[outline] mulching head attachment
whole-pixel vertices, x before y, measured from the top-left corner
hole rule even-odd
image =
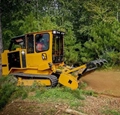
[[[103,59],[98,59],[100,60],[95,60],[90,62],[87,64],[86,65],[87,71],[91,71],[96,69],[102,66],[106,63],[107,63],[107,60]]]
[[[86,64],[86,67],[80,75],[79,73],[77,80],[78,80],[83,76],[91,72],[92,72],[98,68],[102,66],[106,63],[107,63],[107,60],[103,59],[97,59],[99,60],[95,60],[90,62]]]

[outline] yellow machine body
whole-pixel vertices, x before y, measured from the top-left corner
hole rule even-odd
[[[11,40],[9,48],[2,53],[2,74],[3,76],[11,74],[15,76],[18,80],[18,85],[31,85],[35,82],[39,83],[42,85],[54,87],[55,86],[59,83],[63,85],[72,89],[76,89],[78,86],[79,80],[83,74],[96,69],[98,66],[96,65],[102,65],[105,60],[99,60],[90,62],[92,63],[87,64],[74,68],[75,67],[66,66],[64,63],[64,50],[63,52],[64,46],[63,47],[64,42],[63,38],[64,36],[64,32],[59,31],[55,30],[50,30],[48,31],[36,32],[27,34],[13,38]],[[92,67],[90,66],[88,65],[92,65]]]

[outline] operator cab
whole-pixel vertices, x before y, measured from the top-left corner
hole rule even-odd
[[[48,31],[36,32],[30,33],[12,38],[10,42],[9,48],[2,53],[2,67],[3,75],[7,75],[9,72],[19,69],[17,68],[22,68],[26,69],[31,68],[36,68],[36,72],[37,74],[37,70],[42,71],[48,70],[51,66],[51,64],[52,64],[58,67],[60,63],[61,64],[64,64],[64,59],[63,61],[64,54],[63,49],[63,40],[64,32],[59,31],[55,30],[50,30]],[[48,74],[48,71],[46,71],[46,74]]]
[[[26,63],[31,66],[36,66],[36,63],[40,63],[35,60],[35,59],[39,59],[40,62],[42,62],[42,60],[54,63],[59,63],[63,62],[63,40],[64,32],[53,30],[49,31],[47,31],[39,32],[30,33],[20,36],[18,36],[12,39],[11,40],[9,48],[9,51],[12,52],[8,54],[10,59],[10,65],[9,69],[11,68],[13,63],[14,63],[14,67],[21,67],[20,61],[20,57],[24,58],[26,58],[21,60],[24,60],[24,64],[21,65],[25,65],[22,67],[26,67]],[[17,63],[12,61],[15,60],[11,57],[15,57],[15,58],[19,57],[19,60],[17,66],[15,66],[16,64]],[[18,52],[17,48],[19,48],[21,49],[21,53]],[[33,63],[31,63],[31,60],[33,60]],[[16,52],[17,49],[17,54]],[[16,56],[13,56],[14,55]],[[32,64],[34,65],[31,65]]]

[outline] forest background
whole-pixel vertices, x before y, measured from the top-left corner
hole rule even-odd
[[[85,63],[95,59],[103,58],[107,60],[109,62],[109,66],[111,66],[120,65],[120,0],[108,0],[110,1],[102,0],[0,0],[0,53],[2,53],[4,49],[7,49],[11,38],[20,35],[30,32],[40,31],[45,30],[55,30],[55,29],[63,31],[66,33],[65,36],[64,50],[65,54],[65,62],[68,63],[74,63],[79,62],[79,64]],[[75,49],[80,49],[76,51]]]

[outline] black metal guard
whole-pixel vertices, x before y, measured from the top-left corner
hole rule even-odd
[[[107,60],[103,59],[97,59],[99,60],[95,60],[90,62],[86,64],[86,67],[81,74],[78,74],[78,76],[77,80],[78,80],[83,76],[88,73],[93,71],[102,66],[106,63],[107,63]]]

